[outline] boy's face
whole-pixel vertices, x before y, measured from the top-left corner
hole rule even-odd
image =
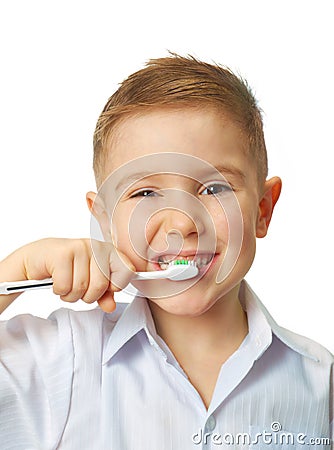
[[[162,270],[164,262],[180,257],[196,259],[201,267],[199,276],[190,280],[179,282],[167,280],[143,281],[133,283],[145,296],[165,310],[175,314],[193,316],[202,314],[240,282],[251,266],[255,253],[256,236],[263,237],[269,223],[273,206],[279,194],[274,198],[272,193],[274,182],[267,181],[260,193],[256,167],[247,151],[246,142],[242,132],[232,121],[211,109],[201,110],[189,108],[180,110],[172,109],[157,109],[126,118],[117,128],[105,167],[105,174],[111,174],[104,184],[104,199],[106,204],[106,190],[110,196],[108,205],[112,239],[117,248],[130,259],[138,271]]]

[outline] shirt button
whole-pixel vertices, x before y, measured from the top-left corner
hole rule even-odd
[[[216,421],[214,416],[212,414],[207,420],[205,429],[210,432],[214,429],[216,425]]]

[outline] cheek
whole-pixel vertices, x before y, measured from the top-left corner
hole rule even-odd
[[[148,215],[144,213],[143,209],[129,207],[132,205],[119,205],[115,210],[112,220],[112,232],[113,242],[117,249],[129,256],[135,265],[142,260],[147,261],[147,251],[149,246],[150,238],[153,232],[154,224],[148,217]]]
[[[113,215],[111,219],[111,234],[113,239],[113,243],[118,249],[122,251],[130,249],[130,243],[131,241],[129,233],[129,217],[130,213],[127,208],[122,205],[115,207]]]
[[[150,217],[149,216],[143,225],[141,232],[142,234],[142,238],[144,237],[147,246],[151,245],[153,251],[163,251],[165,250],[160,247],[155,249],[153,246],[154,246],[154,238],[161,227],[161,222],[159,219],[157,212],[153,213]]]
[[[222,242],[226,245],[233,245],[235,246],[240,243],[242,239],[243,229],[243,220],[240,208],[236,202],[229,201],[225,201],[220,204],[217,201],[215,207],[211,207],[210,212],[214,225],[216,233],[218,240]]]
[[[220,210],[213,211],[211,215],[214,225],[216,231],[217,237],[225,242],[228,240],[230,226],[233,226],[233,220],[234,220],[233,216],[227,214],[224,210],[220,209]]]
[[[221,262],[217,275],[217,283],[223,282],[231,273],[236,265],[247,263],[254,257],[255,245],[254,222],[249,208],[245,208],[241,202],[236,202],[234,197],[234,201],[226,202],[224,206],[224,214],[216,215],[215,223],[219,229],[219,236],[224,245],[224,256]]]
[[[243,212],[243,235],[242,242],[241,255],[245,261],[252,261],[255,255],[256,245],[256,214],[254,214],[252,210],[247,210]]]
[[[255,239],[256,235],[257,219],[257,210],[255,206],[254,207],[255,203],[251,201],[249,201],[243,208],[243,213],[244,231],[245,239]]]

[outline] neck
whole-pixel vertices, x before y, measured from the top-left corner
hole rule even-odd
[[[214,355],[223,362],[238,348],[248,332],[248,326],[246,313],[243,310],[239,301],[238,296],[240,286],[239,284],[223,297],[216,302],[209,310],[199,316],[194,317],[174,315],[162,309],[155,303],[149,302],[150,307],[155,324],[157,332],[165,342],[178,360],[182,360],[183,355],[188,357],[192,355],[197,358],[201,355],[210,354]]]

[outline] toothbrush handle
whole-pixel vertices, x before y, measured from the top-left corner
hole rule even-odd
[[[136,274],[133,278],[133,280],[148,280],[161,279],[166,278],[166,274],[162,271],[150,271],[146,272],[136,272]]]
[[[10,282],[6,282],[0,283],[0,295],[7,295],[22,292],[26,290],[34,290],[39,289],[48,288],[52,287],[53,283],[52,278],[48,278],[41,280],[29,280]]]
[[[0,283],[0,295],[7,295],[15,293],[19,293],[28,290],[34,290],[46,288],[50,288],[53,286],[53,282],[52,278],[48,278],[40,280],[27,280],[11,282],[4,282]],[[132,280],[148,280],[163,279],[170,278],[171,274],[171,271],[167,269],[168,270],[160,271],[136,272]]]
[[[53,282],[52,278],[47,278],[40,280],[27,280],[11,282],[4,282],[0,283],[0,295],[6,295],[23,292],[27,290],[35,290],[39,289],[50,288],[53,286]],[[158,272],[137,272],[133,279],[136,280],[159,279],[163,278],[162,274]]]

